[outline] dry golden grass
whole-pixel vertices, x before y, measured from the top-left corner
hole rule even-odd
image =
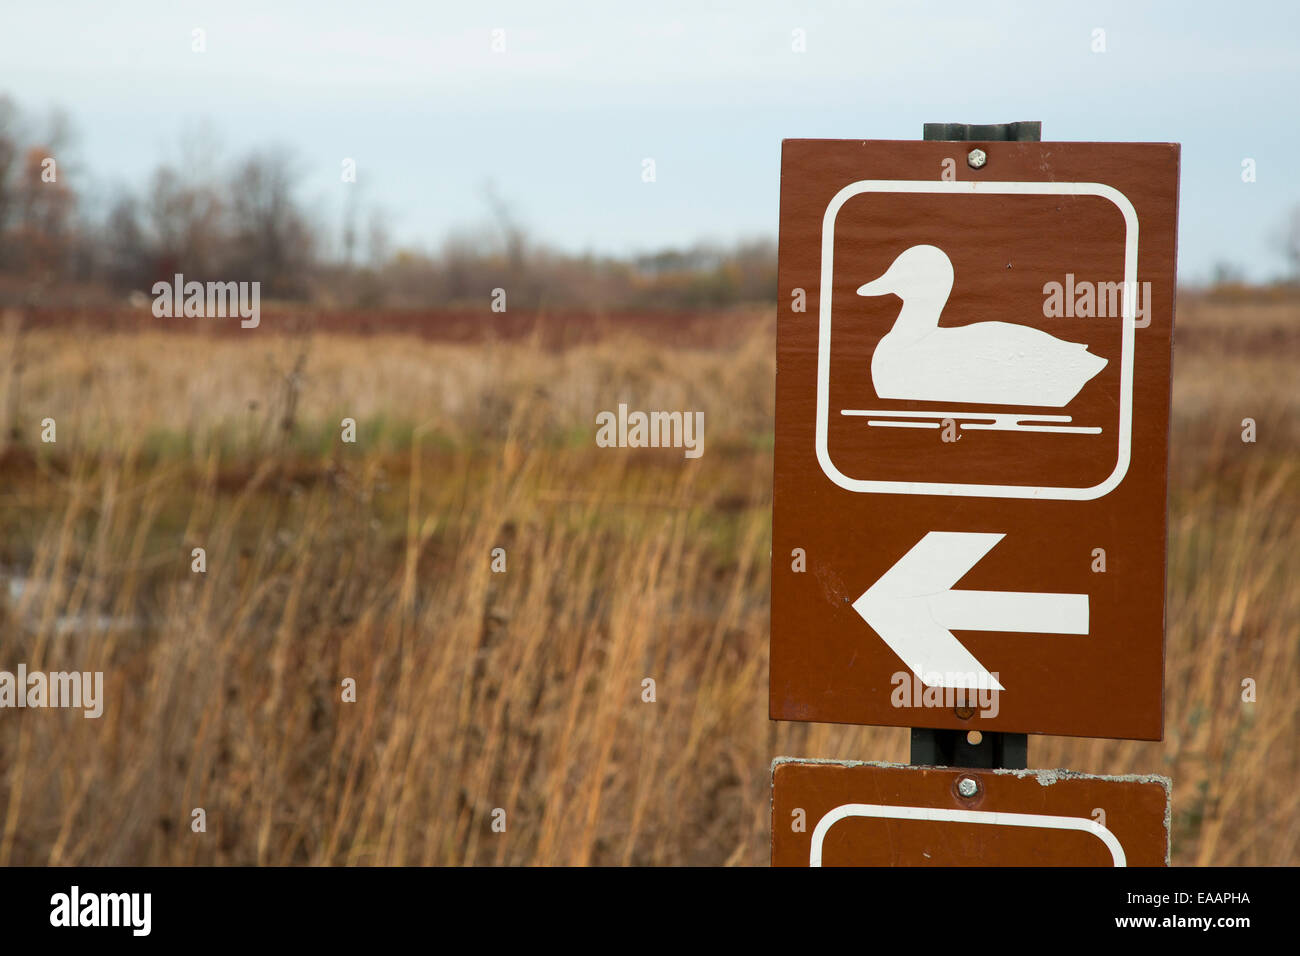
[[[769,762],[774,755],[906,760],[906,730],[770,723],[766,715],[774,324],[751,314],[724,348],[628,337],[552,353],[530,343],[449,346],[400,337],[108,335],[7,331],[0,353],[0,428],[18,430],[0,470],[0,668],[104,670],[107,702],[98,721],[65,711],[0,710],[0,864],[623,864],[762,864],[767,861]],[[1297,596],[1298,307],[1187,303],[1180,307],[1171,488],[1165,742],[1158,744],[1031,737],[1030,764],[1102,772],[1162,772],[1174,778],[1175,863],[1295,863],[1300,845],[1300,600]],[[693,462],[676,451],[633,452],[594,448],[594,413],[625,401],[634,407],[703,409],[706,454]],[[43,417],[57,419],[57,444],[35,441]],[[358,443],[339,442],[339,420],[357,419]],[[1242,444],[1240,420],[1257,419],[1259,442]],[[191,548],[206,548],[207,574],[191,573]],[[491,573],[490,553],[506,548],[507,573]],[[207,833],[190,832],[194,807],[206,809]],[[357,703],[341,702],[343,678],[356,679]],[[1258,702],[1241,701],[1244,677],[1258,682]],[[641,702],[643,678],[656,680],[657,703]],[[489,827],[496,807],[508,811],[504,835]]]

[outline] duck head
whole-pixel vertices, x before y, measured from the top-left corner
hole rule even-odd
[[[859,287],[856,291],[858,295],[867,296],[894,294],[907,301],[918,301],[936,300],[939,308],[946,302],[953,283],[954,271],[949,256],[934,245],[915,245],[902,252],[880,277]]]
[[[946,253],[933,245],[915,245],[902,252],[880,277],[859,287],[856,291],[861,296],[896,295],[904,301],[888,337],[894,343],[904,345],[921,339],[936,329],[954,281],[954,270]]]

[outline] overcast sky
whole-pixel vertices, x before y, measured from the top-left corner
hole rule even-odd
[[[1300,5],[1292,2],[851,3],[499,2],[173,2],[8,4],[0,18],[0,87],[30,112],[65,107],[78,133],[75,155],[97,184],[139,184],[159,161],[178,157],[183,137],[208,128],[225,159],[271,143],[292,147],[302,169],[302,195],[332,229],[341,218],[340,162],[355,157],[363,198],[388,210],[396,240],[431,248],[449,231],[485,219],[482,185],[491,181],[534,235],[572,250],[620,253],[677,244],[777,233],[780,141],[785,137],[920,138],[922,123],[1043,120],[1045,140],[1177,141],[1183,144],[1179,278],[1201,281],[1222,261],[1259,280],[1277,275],[1286,267],[1277,247],[1285,211],[1300,202],[1300,124],[1294,115],[1300,86]],[[655,159],[657,183],[642,183],[642,159]],[[1258,182],[1242,183],[1244,158],[1256,160]],[[206,53],[191,51],[193,29],[205,30]],[[807,52],[792,52],[795,29],[806,30]],[[1105,30],[1105,53],[1091,52],[1096,28]],[[494,29],[504,30],[505,52],[492,52]]]

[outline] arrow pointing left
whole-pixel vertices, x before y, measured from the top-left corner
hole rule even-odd
[[[930,531],[856,600],[852,607],[927,686],[1004,690],[998,681],[950,631],[969,630],[1033,633],[1088,634],[1088,595],[1034,592],[952,590],[953,586],[1006,535],[999,533],[951,532]]]

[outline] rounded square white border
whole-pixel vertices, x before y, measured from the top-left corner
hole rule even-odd
[[[1137,276],[1138,222],[1136,211],[1126,196],[1115,188],[1100,183],[861,180],[844,186],[829,203],[823,220],[817,385],[816,455],[823,471],[837,486],[853,492],[1071,500],[1090,500],[1102,497],[1120,484],[1130,464]],[[849,198],[866,193],[906,193],[984,195],[1056,195],[1095,196],[1111,200],[1121,212],[1126,222],[1122,318],[1120,398],[1116,464],[1109,477],[1090,488],[856,479],[843,474],[832,461],[828,449],[831,306],[835,219]]]
[[[845,804],[835,808],[824,815],[815,827],[812,835],[810,853],[810,867],[822,867],[823,846],[826,835],[834,824],[846,818],[859,817],[962,823],[1078,831],[1088,833],[1098,838],[1111,853],[1113,867],[1127,867],[1126,855],[1119,841],[1109,829],[1089,818],[1012,812],[1000,812],[937,808],[918,806],[889,806],[874,804]]]

